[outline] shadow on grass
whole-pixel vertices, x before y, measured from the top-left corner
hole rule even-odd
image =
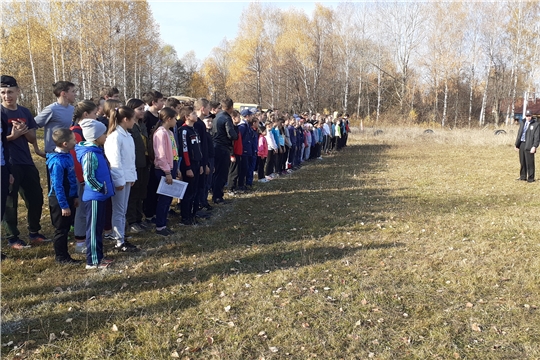
[[[50,343],[50,334],[54,333],[57,338],[62,338],[61,331],[80,337],[87,336],[104,329],[109,328],[116,323],[120,329],[123,326],[135,326],[124,324],[129,319],[164,314],[171,314],[180,313],[185,309],[198,305],[200,301],[196,297],[177,294],[165,300],[160,295],[155,302],[142,304],[138,302],[131,303],[128,309],[106,309],[102,311],[87,311],[75,309],[69,312],[60,313],[56,312],[15,321],[2,321],[1,328],[3,340],[14,337],[14,342],[20,344],[26,341],[26,349],[32,349]],[[91,301],[102,302],[105,296],[97,296]]]
[[[226,277],[241,274],[265,274],[269,272],[318,264],[341,259],[347,256],[353,256],[356,252],[399,247],[404,245],[400,243],[380,243],[376,244],[365,244],[360,248],[318,247],[274,253],[260,253],[229,261],[196,268],[189,271],[179,269],[169,272],[165,270],[130,275],[129,280],[124,277],[107,278],[93,282],[91,288],[74,289],[70,292],[55,294],[46,301],[53,303],[58,303],[103,301],[110,297],[129,292],[129,297],[133,297],[133,305],[127,305],[130,309],[105,309],[100,312],[79,310],[62,313],[56,313],[14,321],[2,321],[2,335],[17,343],[33,340],[27,348],[34,348],[49,342],[49,334],[63,327],[67,333],[88,335],[131,317],[138,317],[166,313],[173,313],[199,304],[200,300],[196,296],[172,295],[173,299],[165,300],[158,294],[159,300],[151,304],[140,305],[137,301],[137,295],[143,292],[157,290],[161,293],[172,291],[174,287],[183,284],[206,281],[215,276]],[[39,300],[21,300],[18,304],[27,307],[35,306],[43,302]],[[26,288],[25,293],[32,294],[39,293],[46,289],[42,287]],[[66,324],[66,318],[73,318],[70,324]],[[40,329],[40,332],[33,332],[28,329]],[[3,296],[10,299],[10,293]],[[132,285],[126,286],[126,282]]]
[[[170,271],[166,268],[160,271],[130,274],[128,279],[124,276],[93,281],[89,286],[82,284],[71,286],[69,292],[54,293],[54,289],[49,286],[37,286],[24,288],[25,295],[35,296],[53,294],[47,301],[56,303],[79,302],[85,302],[94,297],[102,297],[108,290],[116,295],[127,292],[142,292],[167,288],[189,283],[206,281],[213,276],[227,277],[232,275],[256,273],[262,274],[270,271],[283,270],[322,263],[341,259],[345,257],[354,255],[356,252],[399,247],[404,245],[400,243],[367,243],[357,248],[343,248],[331,246],[323,246],[280,252],[263,252],[225,262],[221,262],[201,267],[194,267],[187,270],[181,268]],[[33,306],[43,303],[42,299],[34,299],[30,300],[20,299],[17,305],[26,307]],[[8,300],[21,297],[17,294],[5,293],[2,300]]]
[[[163,257],[178,257],[189,263],[186,259],[193,254],[202,255],[225,250],[241,249],[248,245],[268,245],[284,243],[283,251],[271,246],[267,251],[245,256],[229,255],[227,260],[189,269],[159,267],[159,271],[131,273],[129,280],[116,272],[101,279],[87,281],[86,273],[81,271],[81,276],[74,284],[62,284],[72,290],[54,294],[54,286],[31,284],[27,287],[18,287],[15,292],[4,291],[2,300],[4,311],[9,310],[11,301],[25,312],[38,312],[30,309],[44,302],[57,303],[79,302],[83,304],[93,297],[100,298],[107,292],[137,297],[139,293],[160,289],[169,289],[184,284],[207,281],[213,276],[224,277],[241,274],[262,274],[266,272],[319,264],[353,255],[357,252],[398,247],[403,245],[399,243],[364,243],[361,248],[345,248],[324,244],[291,250],[290,246],[298,247],[299,242],[308,239],[320,239],[333,233],[345,231],[360,221],[385,221],[382,210],[389,205],[396,206],[398,200],[390,197],[385,187],[365,178],[366,174],[383,169],[381,164],[388,145],[370,145],[366,146],[350,146],[336,156],[326,158],[322,161],[313,160],[310,164],[286,179],[259,186],[265,193],[256,193],[252,196],[235,199],[232,205],[220,206],[216,211],[222,216],[209,222],[209,227],[182,229],[182,238],[193,239],[189,244],[172,240],[158,240],[161,244],[171,245],[172,249],[157,250],[150,256],[159,263]],[[20,335],[19,328],[41,328],[44,322],[52,329],[64,326],[66,314],[52,314],[38,317],[31,317],[20,323],[2,322],[2,333],[25,339],[30,338],[41,344],[47,342],[42,333],[36,336],[32,333]],[[75,314],[89,319],[88,329],[98,328],[113,318],[141,316],[142,311],[152,315],[173,308],[175,304],[159,303],[127,310]],[[37,255],[41,256],[47,249],[40,249],[30,253],[22,254],[22,259],[35,260],[38,264],[43,262]],[[196,306],[199,301],[195,298],[186,298],[179,309]],[[134,239],[134,243],[155,241],[146,237],[142,240]],[[144,257],[138,255],[131,257],[136,261],[145,261]],[[51,272],[37,264],[38,271]],[[70,331],[85,331],[80,327]]]

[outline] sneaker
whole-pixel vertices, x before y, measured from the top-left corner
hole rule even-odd
[[[135,223],[134,223],[130,225],[128,229],[130,233],[139,233],[144,231],[144,230],[139,224]]]
[[[8,241],[8,245],[12,248],[18,250],[26,249],[31,247],[31,245],[29,245],[25,242],[22,240],[18,238],[13,238]]]
[[[164,229],[158,230],[156,228],[156,234],[163,236],[169,236],[174,234],[175,233],[171,230],[165,227]]]
[[[68,258],[60,259],[56,259],[56,262],[62,265],[77,265],[82,263],[82,261],[80,260],[76,260],[70,257]]]
[[[180,223],[179,224],[179,225],[184,226],[191,226],[195,225],[195,223],[193,219],[192,218],[188,218],[186,219],[182,219]]]
[[[115,250],[119,252],[139,252],[140,250],[138,247],[130,243],[129,241],[125,240],[124,241],[124,242],[121,246],[115,245]]]
[[[201,206],[198,208],[201,210],[212,211],[213,209],[213,207],[209,204],[205,204],[207,205]]]
[[[87,250],[86,244],[82,242],[80,243],[76,243],[76,244],[74,252],[77,253],[82,254],[86,254],[86,248]]]
[[[100,270],[102,269],[106,269],[111,265],[112,261],[111,262],[107,262],[102,260],[102,262],[98,264],[93,264],[91,265],[87,264],[86,267],[87,270],[96,269]]]
[[[168,215],[171,216],[177,216],[180,214],[178,213],[173,209],[171,207],[168,212]]]
[[[145,224],[151,227],[151,226],[155,225],[155,216],[154,216],[150,218],[146,218],[145,220]]]
[[[149,224],[144,221],[140,222],[135,223],[142,229],[144,230],[148,230],[152,227]]]
[[[103,239],[110,240],[116,240],[112,231],[111,232],[105,233],[103,233]]]
[[[269,182],[270,181],[266,178],[262,178],[264,179],[259,179],[258,182],[265,183]]]
[[[42,234],[38,233],[30,233],[29,236],[30,241],[35,244],[39,244],[49,242],[53,241],[52,240],[47,238]]]
[[[270,176],[265,176],[265,178],[267,181],[267,182],[272,180],[274,179]]]
[[[234,191],[228,191],[227,194],[228,196],[232,197],[236,196],[236,192]]]

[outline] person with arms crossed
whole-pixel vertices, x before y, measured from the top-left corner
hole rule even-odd
[[[41,228],[40,222],[43,205],[43,192],[40,182],[39,172],[34,163],[27,143],[35,144],[34,149],[37,145],[36,134],[36,122],[28,109],[17,104],[20,91],[16,79],[10,76],[2,75],[0,89],[2,99],[1,112],[7,123],[6,143],[9,148],[9,158],[4,159],[9,162],[14,180],[7,198],[5,217],[6,231],[9,246],[19,250],[29,247],[23,240],[19,239],[20,233],[17,226],[18,222],[18,195],[20,194],[24,201],[27,209],[27,216],[29,235],[30,240],[36,244],[52,241],[39,232]]]

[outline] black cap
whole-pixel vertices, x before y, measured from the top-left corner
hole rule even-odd
[[[18,87],[18,85],[16,80],[14,77],[6,75],[2,75],[0,81],[1,84],[0,87],[8,87],[6,88],[14,87]]]
[[[526,116],[527,117],[532,116],[532,114],[530,110],[527,110],[526,113],[525,117]]]

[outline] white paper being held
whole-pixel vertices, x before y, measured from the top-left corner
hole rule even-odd
[[[189,183],[174,179],[171,185],[167,184],[165,180],[165,177],[161,177],[161,179],[156,192],[158,194],[176,198],[182,199],[184,195]]]

